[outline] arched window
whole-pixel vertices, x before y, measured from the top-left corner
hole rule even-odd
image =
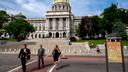
[[[57,31],[56,36],[56,38],[59,38],[59,33]]]

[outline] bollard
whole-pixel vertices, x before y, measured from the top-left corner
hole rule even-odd
[[[16,52],[16,49],[14,49],[14,52]]]
[[[7,52],[7,49],[5,49],[4,52]]]
[[[13,51],[11,50],[13,49],[9,49],[9,52]]]

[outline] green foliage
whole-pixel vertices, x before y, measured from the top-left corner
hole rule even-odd
[[[0,10],[0,30],[2,28],[4,23],[8,21],[8,19],[9,15],[5,12],[6,11]]]
[[[12,36],[13,34],[14,38],[18,39],[19,38],[25,38],[28,33],[30,32],[34,32],[35,30],[33,26],[31,25],[26,21],[22,19],[17,19],[13,21],[9,23],[9,24],[5,26],[5,30]]]
[[[105,35],[108,34],[116,33],[117,34],[123,38],[124,38],[128,37],[126,36],[126,32],[125,29],[127,25],[128,27],[128,11],[122,8],[118,8],[116,4],[112,4],[111,6],[105,9],[104,10],[102,14],[101,13],[101,17],[95,16],[90,17],[86,16],[82,18],[81,24],[80,25],[78,30],[77,28],[77,31],[79,35],[79,37],[83,38],[81,39],[86,39],[84,38],[88,35],[90,39],[93,39],[95,35],[99,36],[97,35],[101,34],[103,39],[104,37],[105,39]]]
[[[16,42],[18,40],[11,38],[0,38],[0,41],[5,41]]]
[[[76,40],[76,38],[74,37],[70,37],[70,41],[72,42],[75,42]]]
[[[75,42],[81,43],[85,42],[89,42],[90,49],[91,48],[97,48],[95,47],[99,44],[104,44],[105,43],[105,39],[101,40],[79,40]]]
[[[128,22],[127,23],[128,17],[126,11],[126,10],[119,8],[117,8],[117,5],[113,4],[108,8],[106,8],[102,14],[103,16],[103,23],[105,24],[104,27],[108,34],[112,33],[113,29],[113,24],[114,26],[113,22],[116,22],[114,21],[119,20],[125,24],[127,24]]]
[[[94,30],[93,29],[92,19],[90,17],[86,16],[84,18],[83,16],[81,23],[79,27],[80,31],[80,32],[79,36],[83,39],[84,38],[88,35],[92,35]]]
[[[124,46],[128,46],[128,41],[124,40],[123,42],[122,40],[122,45]]]
[[[81,37],[83,40],[88,34],[89,38],[94,38],[94,35],[98,35],[103,33],[104,30],[102,29],[103,27],[101,22],[101,18],[97,17],[99,16],[94,16],[90,17],[84,16],[86,17],[83,17],[80,25],[78,30],[79,34],[78,32],[80,38]]]
[[[104,39],[102,40],[81,40],[75,41],[78,43],[89,42],[90,47],[93,48],[97,48],[95,47],[99,44],[103,44],[107,41]],[[128,46],[128,41],[124,40],[122,42],[123,47],[124,46]],[[93,43],[93,45],[90,44]]]
[[[115,33],[120,37],[122,37],[122,39],[126,39],[127,35],[126,30],[126,25],[122,22],[119,20],[115,20],[117,21],[113,22],[113,26],[112,30],[113,28],[113,33]]]
[[[112,4],[111,7],[105,9],[103,13],[102,12],[103,18],[103,20],[105,24],[105,28],[108,34],[112,33],[112,29],[113,25],[112,23],[116,20],[114,19],[117,19],[117,6],[114,4]]]
[[[79,26],[81,25],[80,23],[76,29],[76,33],[79,37],[80,33],[80,29]]]
[[[8,21],[8,19],[9,15],[5,12],[6,11],[0,10],[0,37],[4,31],[3,30],[3,24]]]

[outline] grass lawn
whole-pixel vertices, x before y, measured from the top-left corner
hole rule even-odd
[[[102,39],[102,40],[78,40],[78,41],[75,41],[79,43],[83,43],[83,42],[89,42],[89,44],[91,48],[96,48],[97,44],[104,44],[106,40],[105,39]],[[128,41],[125,40],[125,41],[122,41],[123,46],[128,46]],[[93,44],[92,43],[93,43]],[[91,45],[92,44],[92,45]]]
[[[15,39],[0,39],[0,41],[10,41],[17,42],[17,40]]]
[[[128,41],[124,40],[126,41],[122,41],[122,45],[124,46],[128,46]]]

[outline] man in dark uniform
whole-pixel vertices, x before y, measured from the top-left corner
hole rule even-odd
[[[40,47],[38,50],[38,67],[40,70],[41,66],[41,61],[42,63],[42,67],[44,67],[44,61],[45,51],[44,47],[43,49],[41,44]]]
[[[22,68],[23,72],[26,72],[26,64],[27,60],[31,59],[30,58],[30,53],[31,55],[30,49],[28,49],[26,44],[24,44],[24,46],[20,51],[18,58],[22,59],[21,60]]]

